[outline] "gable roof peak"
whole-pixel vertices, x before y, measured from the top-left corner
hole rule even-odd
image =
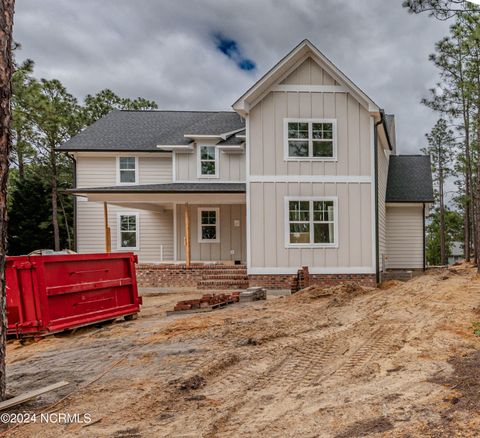
[[[338,83],[346,87],[349,91],[368,111],[378,113],[380,107],[370,98],[337,67],[308,39],[304,39],[298,44],[285,56],[267,72],[235,102],[232,106],[234,110],[243,116],[249,113],[252,103],[256,102],[269,92],[271,87],[282,81],[289,72],[298,66],[309,57],[313,59]]]

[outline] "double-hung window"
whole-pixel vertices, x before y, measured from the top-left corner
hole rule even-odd
[[[118,183],[123,184],[136,184],[137,182],[138,161],[136,157],[118,157]]]
[[[218,151],[216,147],[211,145],[200,145],[198,149],[198,176],[205,178],[213,178],[218,177]]]
[[[119,212],[118,217],[118,249],[127,250],[137,250],[139,247],[139,218],[138,213],[120,214]]]
[[[285,119],[285,160],[336,160],[336,119]]]
[[[198,239],[199,243],[215,243],[220,241],[219,228],[219,208],[198,208]]]
[[[300,198],[286,198],[286,246],[315,247],[333,247],[337,245],[337,202],[336,198]]]

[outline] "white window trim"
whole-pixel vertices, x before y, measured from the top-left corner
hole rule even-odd
[[[300,196],[289,196],[284,198],[284,214],[285,228],[284,226],[285,234],[285,248],[338,248],[338,197],[328,196],[330,197]],[[290,232],[289,209],[289,201],[333,201],[334,205],[334,243],[318,243],[300,244],[290,243]],[[311,240],[313,243],[313,227],[310,227],[310,234]],[[310,222],[312,223],[313,218]]]
[[[117,251],[126,251],[139,250],[140,246],[140,227],[139,212],[117,212]],[[121,247],[121,216],[136,216],[136,247]]]
[[[197,227],[198,243],[220,243],[220,208],[216,207],[200,207],[197,211]],[[201,215],[203,211],[216,211],[216,239],[202,239],[202,230]]]
[[[132,185],[138,185],[139,183],[139,161],[138,156],[128,155],[121,155],[116,157],[116,184],[119,185],[125,186]],[[120,173],[121,175],[120,168],[120,158],[124,158],[127,157],[135,158],[135,182],[121,182]]]
[[[219,178],[219,150],[215,145],[211,144],[198,144],[197,149],[197,178],[206,179]],[[214,147],[215,153],[215,174],[213,175],[202,175],[201,172],[201,148],[203,147]]]
[[[284,118],[284,161],[337,161],[337,119],[315,118]],[[332,128],[333,132],[332,136],[333,144],[333,157],[315,157],[311,156],[305,157],[289,157],[288,138],[288,123],[309,123],[309,136],[308,140],[309,144],[309,153],[311,153],[313,145],[312,130],[312,123],[332,123]]]

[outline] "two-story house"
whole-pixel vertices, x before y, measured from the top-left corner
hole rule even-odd
[[[429,157],[397,155],[394,117],[386,113],[306,39],[280,61],[236,101],[231,112],[167,111],[114,111],[87,128],[59,148],[75,158],[76,187],[71,191],[76,195],[76,239],[78,252],[133,251],[138,254],[140,265],[149,274],[141,277],[150,284],[161,286],[193,286],[197,281],[208,287],[236,285],[234,265],[243,270],[242,284],[265,285],[271,288],[288,288],[292,277],[301,266],[308,266],[312,281],[323,282],[354,280],[374,285],[384,269],[424,269],[424,219],[433,195]],[[204,283],[207,271],[211,282]]]

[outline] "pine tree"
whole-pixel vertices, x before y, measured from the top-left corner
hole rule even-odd
[[[50,248],[53,236],[52,223],[50,218],[51,214],[51,205],[49,201],[49,195],[50,189],[48,184],[41,178],[30,171],[13,183],[9,195],[9,202],[10,206],[9,211],[8,236],[9,245],[8,246],[8,255],[20,255],[27,254],[34,249],[41,249]]]
[[[454,158],[455,150],[455,140],[452,130],[448,128],[447,122],[443,119],[439,119],[429,134],[426,135],[428,143],[428,147],[422,149],[422,152],[430,155],[432,163],[432,170],[434,178],[435,192],[439,205],[439,212],[440,226],[439,230],[440,236],[440,260],[442,265],[447,264],[446,237],[445,214],[445,199],[444,188],[447,177],[452,174],[453,170],[451,164]]]
[[[0,309],[0,401],[5,398],[6,377],[5,372],[6,336],[7,327],[6,314],[5,263],[7,240],[7,186],[9,167],[9,155],[11,147],[11,81],[13,68],[12,53],[12,36],[14,9],[15,0],[1,0],[0,3],[0,268],[1,284]]]

